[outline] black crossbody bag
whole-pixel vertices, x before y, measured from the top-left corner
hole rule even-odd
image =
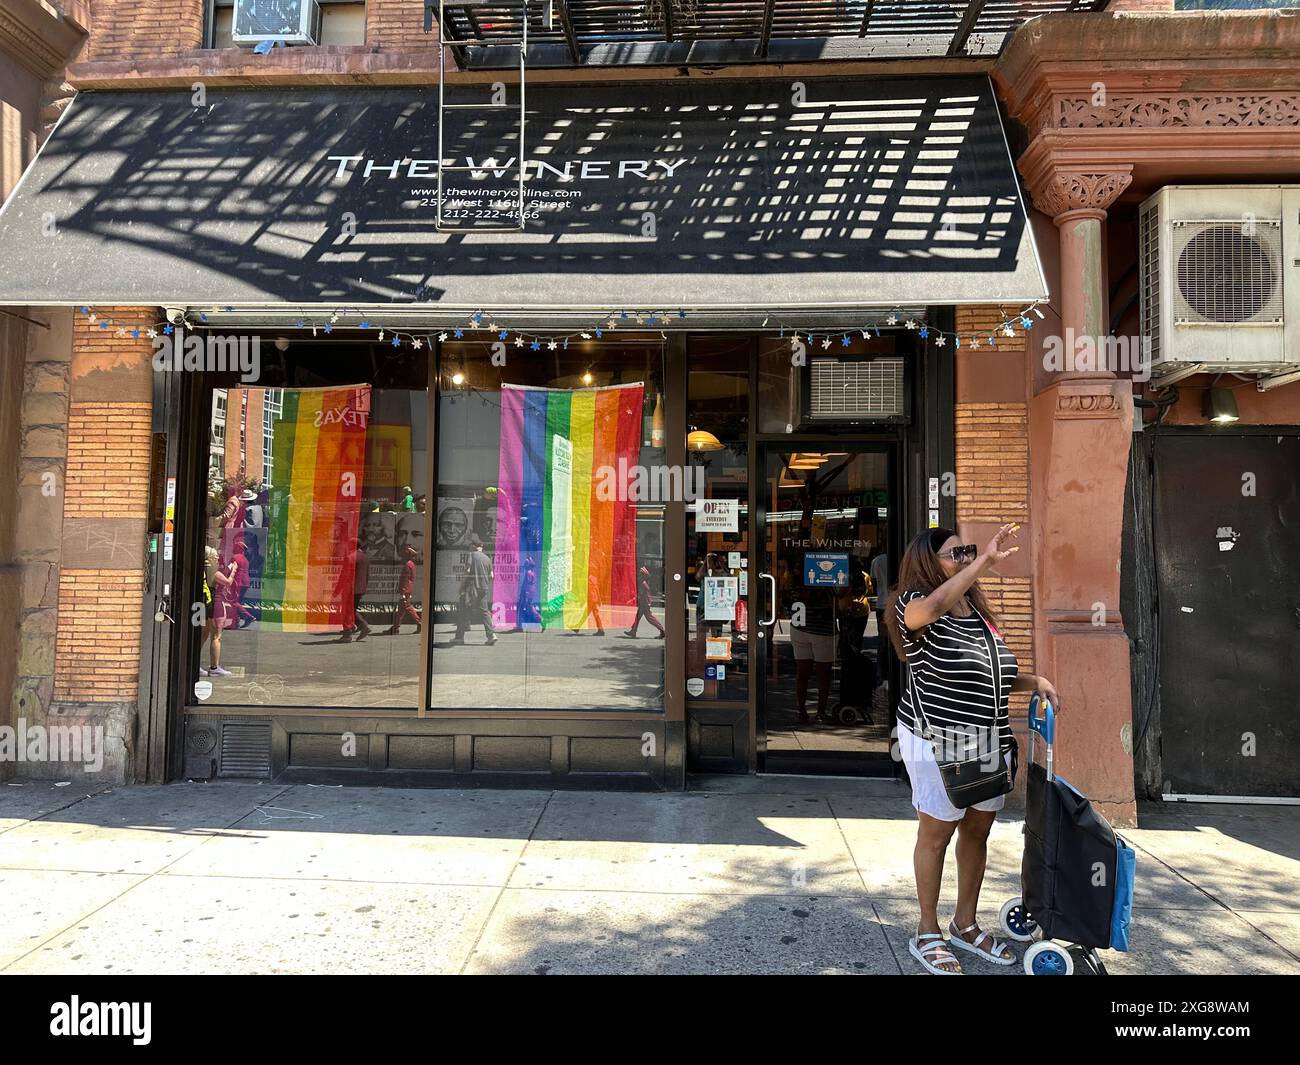
[[[1018,746],[1013,737],[1008,760],[1003,758],[1000,743],[996,767],[990,767],[988,758],[977,756],[969,759],[951,758],[953,752],[944,750],[944,742],[936,738],[925,717],[909,663],[907,671],[922,737],[932,745],[946,793],[954,807],[961,809],[1011,792],[1018,766]],[[1000,708],[1001,692],[1001,666],[995,639],[988,621],[979,614],[983,627],[983,633],[992,666],[994,695],[993,731],[999,733],[997,721]]]

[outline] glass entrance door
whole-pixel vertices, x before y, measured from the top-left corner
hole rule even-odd
[[[762,480],[755,486],[759,571],[753,602],[758,631],[758,726],[762,771],[851,775],[891,775],[894,767],[889,755],[891,717],[889,651],[881,623],[892,547],[890,532],[896,508],[891,445],[799,442],[763,445],[757,466]]]

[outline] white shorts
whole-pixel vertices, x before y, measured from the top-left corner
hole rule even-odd
[[[806,629],[791,625],[791,640],[794,656],[797,661],[813,660],[817,663],[833,664],[835,655],[835,643],[833,635],[809,633]]]
[[[918,811],[940,820],[951,822],[960,821],[967,810],[955,807],[948,798],[937,763],[932,745],[919,737],[900,722],[897,727],[899,749],[912,786],[912,804]],[[985,812],[1002,810],[1005,802],[1005,794],[975,804],[967,808]]]

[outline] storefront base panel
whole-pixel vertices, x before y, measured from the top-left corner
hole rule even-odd
[[[751,770],[749,711],[744,707],[732,709],[689,708],[688,713],[688,769],[694,773],[746,774]]]
[[[182,779],[258,779],[294,783],[454,787],[519,787],[660,790],[681,786],[667,767],[680,763],[681,728],[667,726],[663,719],[598,720],[513,717],[504,719],[275,715],[266,716],[190,714],[186,719]]]

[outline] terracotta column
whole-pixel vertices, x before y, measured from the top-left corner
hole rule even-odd
[[[1063,336],[1088,337],[1104,337],[1108,334],[1106,282],[1103,249],[1103,227],[1107,209],[1131,182],[1131,167],[1097,169],[1071,168],[1056,166],[1042,179],[1033,193],[1034,206],[1052,216],[1059,231],[1061,282],[1059,304]],[[1070,371],[1060,374],[1060,380],[1110,378],[1115,375],[1105,370]]]
[[[1124,497],[1133,413],[1131,386],[1106,369],[1054,373],[1030,403],[1030,452],[1034,523],[1035,655],[1039,671],[1055,682],[1064,705],[1057,764],[1060,773],[1085,792],[1117,824],[1135,823],[1129,648],[1119,611],[1121,539]],[[1035,205],[1053,217],[1060,235],[1061,273],[1056,303],[1061,315],[1062,336],[1103,338],[1108,334],[1106,273],[1102,248],[1105,211],[1131,181],[1130,167],[1052,167],[1029,186]]]

